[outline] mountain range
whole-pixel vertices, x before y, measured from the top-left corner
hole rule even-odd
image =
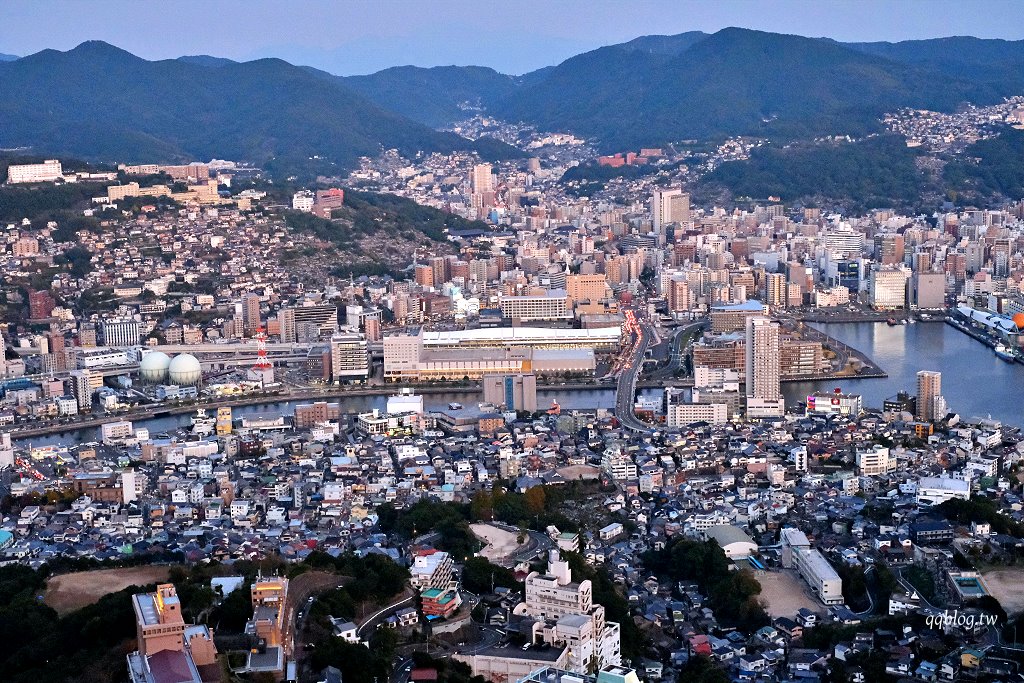
[[[490,138],[475,142],[447,132],[437,131],[377,105],[330,76],[270,58],[241,63],[203,56],[150,62],[106,43],[93,40],[66,52],[47,50],[0,65],[0,147],[31,147],[33,152],[70,154],[92,160],[165,161],[226,158],[270,165],[283,172],[303,166],[316,166],[319,173],[352,166],[360,156],[377,154],[383,148],[397,148],[407,154],[426,152],[476,151],[488,159],[520,154],[517,150]]]
[[[711,34],[692,32],[669,36],[647,36],[577,55],[558,65],[506,81],[517,86],[507,92],[493,91],[476,93],[487,112],[504,119],[526,121],[547,130],[568,131],[597,139],[606,150],[659,145],[678,140],[751,134],[787,138],[834,134],[858,134],[879,129],[878,116],[897,107],[914,107],[950,111],[963,102],[992,103],[1008,95],[1024,93],[1024,41],[985,40],[959,37],[920,41],[845,44],[830,40],[730,28]],[[401,84],[389,69],[361,78],[364,93],[386,108],[392,99],[402,99]],[[418,69],[415,78],[407,66],[402,80],[417,82],[416,94],[435,103],[447,101],[447,83],[431,80],[430,70]]]
[[[531,123],[543,130],[572,132],[593,139],[604,151],[659,146],[682,140],[755,135],[781,140],[879,131],[881,114],[904,106],[949,111],[966,102],[986,104],[1024,92],[1024,42],[959,37],[895,43],[841,43],[831,40],[729,28],[710,34],[698,32],[641,37],[574,56],[560,64],[521,75],[508,75],[480,66],[396,67],[363,76],[340,77],[275,59],[238,62],[205,54],[150,62],[102,42],[87,42],[68,52],[49,50],[0,64],[0,147],[32,147],[34,152],[65,153],[96,160],[173,160],[219,157],[251,161],[279,170],[316,167],[318,174],[352,166],[358,157],[394,147],[405,153],[473,150],[490,159],[506,158],[519,152],[489,137],[473,141],[439,130],[479,109],[501,119]]]

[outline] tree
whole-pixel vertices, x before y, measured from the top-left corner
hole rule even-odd
[[[473,593],[480,594],[489,593],[495,587],[504,587],[512,589],[518,588],[521,584],[516,580],[514,572],[506,568],[493,564],[484,557],[471,557],[464,563],[462,575],[462,584],[465,589]]]
[[[534,486],[527,490],[524,495],[526,505],[532,514],[539,515],[545,511],[546,503],[546,495],[544,487],[540,486]]]

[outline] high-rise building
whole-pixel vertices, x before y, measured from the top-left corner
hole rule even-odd
[[[297,337],[295,311],[293,308],[283,308],[278,311],[277,316],[280,340],[284,343],[296,343]]]
[[[650,206],[654,232],[662,243],[664,243],[666,226],[671,223],[683,221],[682,215],[685,214],[685,219],[689,220],[689,195],[685,195],[679,188],[669,190],[656,190],[652,196]],[[676,216],[676,210],[681,216]]]
[[[243,325],[245,335],[250,337],[256,334],[261,325],[260,312],[260,296],[254,293],[250,292],[243,295],[241,300]]]
[[[869,283],[870,302],[872,307],[879,310],[891,310],[905,308],[907,299],[907,285],[910,275],[910,270],[901,265],[891,266],[876,266],[871,269]]]
[[[944,404],[941,393],[941,372],[921,370],[917,374],[917,385],[916,418],[922,421],[931,421],[944,417]],[[935,414],[937,406],[942,408],[942,414]]]
[[[368,349],[366,340],[363,335],[357,332],[339,332],[331,336],[331,364],[333,381],[341,382],[364,381],[368,378],[370,370]]]
[[[85,413],[91,411],[93,394],[97,390],[102,387],[102,381],[103,377],[101,373],[85,369],[74,370],[70,372],[71,393],[78,402],[79,412]]]
[[[480,194],[494,191],[492,168],[491,164],[476,164],[473,168],[470,180],[471,184],[471,191],[475,194]]]
[[[746,378],[747,414],[751,417],[771,417],[784,415],[784,402],[781,392],[781,373],[780,328],[779,323],[763,316],[753,316],[746,319]]]
[[[764,303],[775,309],[786,308],[788,301],[786,277],[783,273],[766,273],[764,279]]]
[[[905,255],[904,236],[900,234],[892,233],[883,233],[875,236],[874,240],[875,246],[876,260],[885,265],[898,265],[904,262]]]
[[[484,401],[498,406],[503,405],[509,410],[533,412],[537,410],[537,399],[536,378],[535,374],[522,374],[518,375],[485,375],[482,379]]]
[[[554,622],[554,633],[548,637],[556,643],[564,641],[570,644],[566,668],[579,673],[621,663],[620,644],[620,627],[618,623],[606,621],[604,606],[593,603],[593,587],[590,581],[573,582],[569,563],[561,558],[558,550],[550,550],[547,572],[530,572],[525,581],[524,613],[534,618]]]

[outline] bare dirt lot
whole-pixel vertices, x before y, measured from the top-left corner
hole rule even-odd
[[[144,585],[166,581],[171,567],[162,565],[160,566],[145,566],[88,571],[61,575],[49,578],[44,596],[44,602],[62,615],[92,604],[108,593],[116,592],[133,585]]]
[[[496,562],[512,554],[520,547],[517,541],[517,534],[488,524],[476,523],[470,527],[475,535],[487,544],[478,554],[492,562]]]
[[[997,599],[1007,614],[1011,616],[1024,613],[1024,568],[1001,568],[982,572],[984,583],[992,596]]]
[[[757,572],[756,577],[762,588],[761,598],[766,604],[766,610],[771,617],[786,617],[793,618],[799,609],[805,607],[813,611],[818,612],[823,610],[823,606],[808,594],[806,585],[793,571],[785,571]]]

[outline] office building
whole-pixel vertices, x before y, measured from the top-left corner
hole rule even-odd
[[[682,427],[699,422],[706,422],[712,424],[723,424],[728,422],[730,413],[729,406],[725,401],[721,403],[671,403],[668,407],[666,413],[666,425],[671,428]]]
[[[114,319],[112,320],[104,320],[99,323],[99,331],[103,345],[112,348],[121,348],[138,346],[140,342],[140,322],[132,319]]]
[[[871,269],[869,279],[869,293],[871,306],[877,310],[892,310],[905,308],[907,299],[907,285],[910,275],[910,270],[901,265],[893,266],[876,266]]]
[[[940,419],[945,416],[946,412],[945,402],[941,393],[941,372],[933,371],[918,371],[917,376],[916,419],[923,421],[932,421]]]
[[[484,402],[499,406],[505,406],[507,410],[534,412],[538,409],[537,400],[536,375],[531,373],[516,375],[484,375],[482,379]]]
[[[564,289],[547,290],[544,295],[515,296],[501,297],[500,306],[503,317],[524,322],[535,321],[549,321],[570,319],[572,314],[567,293]]]
[[[946,277],[945,273],[935,272],[916,272],[911,278],[911,305],[918,309],[942,309],[945,304],[945,297]]]
[[[331,373],[334,381],[339,382],[365,381],[368,377],[370,372],[370,363],[367,343],[363,335],[357,332],[348,331],[332,334],[330,345],[331,349]]]
[[[746,318],[746,348],[745,379],[747,402],[747,413],[749,417],[776,417],[784,414],[784,401],[781,394],[780,349],[780,328],[779,323],[761,315]]]

